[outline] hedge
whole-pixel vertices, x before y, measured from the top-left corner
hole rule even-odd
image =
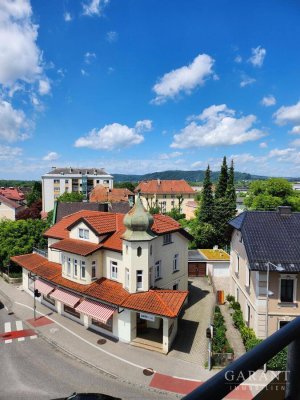
[[[214,353],[233,353],[233,349],[231,348],[227,338],[226,335],[226,330],[227,330],[224,322],[224,318],[218,306],[215,307],[215,308],[213,324],[215,328],[215,334],[213,338],[212,345],[212,349]]]
[[[255,334],[252,328],[250,328],[245,324],[242,312],[239,303],[236,302],[233,296],[227,296],[227,301],[229,302],[230,306],[234,311],[232,317],[234,325],[239,331],[241,335],[246,351],[253,349],[257,345],[263,341],[262,339],[258,339]],[[276,370],[285,371],[287,363],[287,348],[285,348],[272,358],[267,364],[268,370]]]

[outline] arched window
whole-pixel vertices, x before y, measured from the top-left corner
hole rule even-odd
[[[143,248],[139,247],[137,249],[137,255],[139,258],[142,254],[142,249]]]

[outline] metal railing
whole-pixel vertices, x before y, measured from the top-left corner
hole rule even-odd
[[[273,357],[288,345],[288,354],[286,372],[286,385],[285,400],[296,400],[300,399],[300,317],[297,317],[282,328],[263,341],[250,351],[249,351],[194,390],[183,398],[185,400],[213,400],[223,399],[229,393],[237,387],[259,369]]]
[[[48,250],[46,249],[41,249],[33,247],[32,252],[33,253],[39,254],[40,255],[46,258],[48,258]]]

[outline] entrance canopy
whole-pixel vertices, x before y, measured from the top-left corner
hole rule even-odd
[[[62,302],[63,303],[72,308],[74,308],[75,304],[79,301],[81,297],[75,295],[62,289],[56,289],[51,295],[51,297]]]
[[[35,283],[35,288],[44,295],[46,296],[51,292],[54,290],[54,286],[38,279]]]
[[[83,313],[101,322],[102,323],[106,324],[109,319],[113,314],[116,309],[114,307],[104,304],[95,302],[95,301],[85,299],[74,309],[78,312],[79,312]]]

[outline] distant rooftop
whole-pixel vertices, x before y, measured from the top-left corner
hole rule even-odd
[[[65,168],[59,168],[53,167],[51,171],[45,174],[48,175],[67,175],[71,174],[78,175],[104,175],[111,176],[102,168],[75,168],[71,167]]]

